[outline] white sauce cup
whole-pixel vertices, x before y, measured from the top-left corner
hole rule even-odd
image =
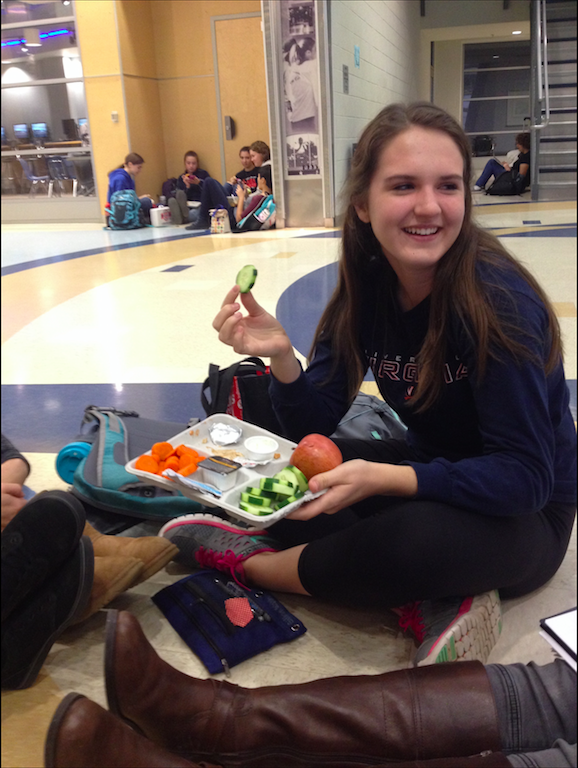
[[[248,458],[254,461],[265,461],[273,459],[274,455],[279,450],[279,443],[270,437],[257,435],[247,438],[244,442],[244,447]]]

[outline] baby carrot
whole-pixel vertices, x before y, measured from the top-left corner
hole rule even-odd
[[[160,458],[162,460],[167,458],[173,454],[173,448],[171,444],[167,442],[157,442],[152,447],[152,453],[157,454]]]
[[[155,474],[158,472],[159,466],[158,462],[151,456],[147,455],[141,455],[135,463],[135,468],[139,470],[149,472]]]

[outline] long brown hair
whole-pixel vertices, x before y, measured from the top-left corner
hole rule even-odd
[[[142,164],[146,161],[137,153],[133,152],[127,155],[122,163],[113,170],[117,170],[122,169],[129,163],[136,165]],[[112,173],[112,171],[108,174]]]
[[[528,336],[521,319],[497,310],[476,270],[476,264],[483,262],[498,270],[512,269],[523,278],[543,302],[548,313],[550,350],[545,369],[548,374],[555,368],[562,354],[559,325],[549,299],[535,279],[502,245],[498,239],[473,223],[472,214],[470,143],[460,125],[441,108],[426,102],[419,102],[408,105],[392,104],[383,109],[366,127],[357,145],[342,195],[347,202],[343,228],[337,286],[319,322],[310,353],[312,357],[316,344],[323,339],[331,339],[335,368],[343,366],[347,372],[349,397],[353,400],[363,379],[365,368],[361,346],[362,314],[367,295],[368,263],[381,265],[379,280],[396,280],[371,227],[360,220],[354,207],[366,204],[368,192],[381,152],[392,139],[413,125],[443,131],[451,137],[460,151],[464,164],[465,214],[461,230],[456,240],[438,263],[431,294],[428,330],[418,357],[419,379],[412,402],[418,412],[428,409],[441,394],[447,340],[451,313],[456,316],[477,347],[477,365],[480,378],[484,374],[488,357],[497,358],[503,350],[519,361],[532,357],[528,347],[519,339]],[[510,311],[514,306],[514,298],[500,284],[490,286],[507,300]]]

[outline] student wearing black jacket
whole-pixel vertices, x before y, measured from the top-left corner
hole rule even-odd
[[[172,223],[178,225],[189,222],[196,222],[199,217],[198,207],[189,208],[188,202],[200,202],[202,198],[202,190],[205,180],[211,177],[209,173],[199,167],[198,153],[190,150],[185,153],[184,159],[185,167],[184,173],[177,180],[177,190],[175,198],[170,198],[168,202],[171,213]]]

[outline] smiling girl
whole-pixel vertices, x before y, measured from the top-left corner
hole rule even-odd
[[[213,323],[221,339],[238,353],[271,357],[271,400],[287,436],[297,441],[310,432],[331,435],[357,393],[368,368],[372,369],[380,393],[408,427],[405,440],[336,440],[346,461],[339,467],[310,479],[310,490],[327,492],[270,528],[275,543],[220,522],[192,521],[172,530],[175,543],[186,540],[198,563],[231,569],[249,584],[353,605],[395,609],[402,627],[412,630],[419,647],[414,663],[422,665],[459,657],[486,659],[501,629],[499,597],[518,598],[542,586],[556,573],[565,555],[575,515],[576,491],[576,437],[564,375],[559,325],[548,298],[529,272],[491,235],[472,222],[470,144],[454,119],[433,104],[389,105],[369,123],[358,143],[344,195],[347,200],[337,286],[316,329],[308,371],[303,371],[284,328],[247,293],[240,296],[238,286],[231,289]]]

